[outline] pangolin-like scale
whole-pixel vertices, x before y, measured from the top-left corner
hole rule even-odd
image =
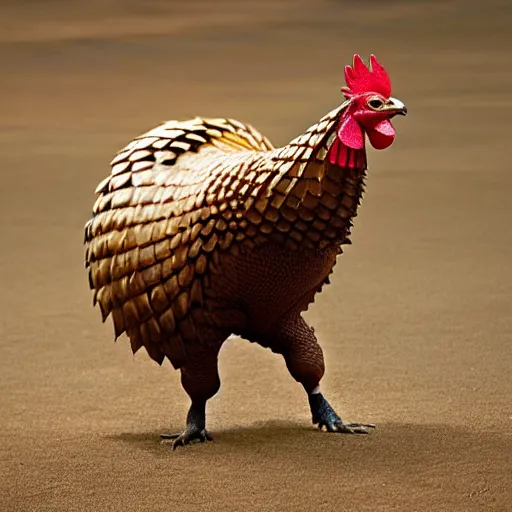
[[[181,374],[181,381],[192,402],[185,431],[175,439],[174,446],[211,438],[205,428],[205,403],[219,390],[220,382],[216,361],[223,342],[233,333],[283,355],[291,375],[303,385],[308,395],[314,423],[331,432],[366,433],[370,425],[344,423],[321,394],[319,384],[324,372],[323,353],[312,330],[301,316],[326,282],[344,245],[350,243],[348,236],[362,196],[366,169],[365,137],[379,150],[390,145],[395,137],[389,118],[407,112],[402,102],[390,97],[391,89],[387,73],[372,55],[368,68],[356,54],[353,66],[344,68],[347,86],[342,89],[347,100],[284,147],[276,148],[256,129],[233,119],[196,118],[184,121],[169,121],[129,142],[111,162],[111,174],[99,184],[92,217],[85,226],[86,263],[95,304],[100,305],[103,321],[112,316],[116,338],[126,332],[134,354],[143,346],[153,360],[161,364],[166,357]]]

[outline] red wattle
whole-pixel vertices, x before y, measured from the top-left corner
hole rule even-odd
[[[363,130],[359,124],[352,115],[347,115],[340,125],[338,132],[338,136],[344,146],[353,149],[364,149],[365,145],[365,139]]]
[[[372,128],[368,128],[366,129],[370,142],[374,148],[379,150],[384,149],[388,147],[393,143],[395,136],[395,131],[390,121],[386,119],[382,121],[376,125]]]
[[[342,168],[355,169],[366,169],[366,158],[364,149],[360,150],[354,150],[342,144],[337,136],[331,146],[328,153],[328,161],[332,164]]]

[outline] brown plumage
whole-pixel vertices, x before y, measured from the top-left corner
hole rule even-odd
[[[150,357],[161,364],[166,357],[182,374],[182,384],[192,400],[186,430],[174,444],[185,444],[194,439],[210,439],[205,429],[205,402],[218,391],[220,383],[217,370],[217,355],[225,339],[234,333],[282,354],[293,377],[302,383],[309,395],[314,421],[332,431],[367,432],[364,425],[344,425],[319,392],[318,386],[324,371],[323,355],[312,330],[300,316],[327,281],[343,244],[349,243],[351,221],[361,200],[366,167],[365,150],[347,148],[334,164],[328,157],[344,115],[354,102],[350,98],[283,148],[275,149],[266,138],[250,126],[231,119],[197,119],[168,122],[136,138],[113,158],[111,174],[97,187],[98,198],[93,209],[93,217],[85,226],[86,261],[90,284],[104,320],[112,316],[116,338],[126,332],[134,353],[144,346]]]

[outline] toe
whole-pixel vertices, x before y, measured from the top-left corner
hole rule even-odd
[[[163,440],[174,440],[180,437],[181,434],[160,434],[160,438]]]
[[[174,440],[172,444],[173,450],[180,446],[185,446],[190,444],[193,438],[189,433],[185,431],[184,433],[179,436]]]
[[[348,426],[353,427],[363,427],[367,429],[375,429],[376,427],[376,425],[375,424],[359,423],[349,423]]]
[[[173,451],[174,450],[175,450],[180,446],[185,446],[185,444],[186,444],[181,436],[175,440],[174,441],[172,444]]]
[[[348,434],[369,434],[369,429],[375,428],[375,425],[371,424],[349,423],[345,423],[341,422],[331,423],[322,422],[317,425],[319,429],[325,432],[337,433]]]
[[[354,427],[350,425],[346,424],[338,424],[337,426],[337,430],[339,433],[352,434],[358,433]]]
[[[375,428],[375,425],[371,424],[349,423],[345,424],[338,425],[339,431],[352,434],[369,434],[369,428]]]

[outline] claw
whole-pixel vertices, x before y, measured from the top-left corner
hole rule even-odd
[[[375,424],[355,423],[344,423],[325,399],[321,393],[310,393],[309,398],[313,423],[318,425],[319,428],[323,431],[336,433],[355,434],[369,434],[369,428],[375,428]]]
[[[197,440],[203,443],[206,441],[213,441],[213,439],[205,429],[202,430],[192,431],[187,430],[181,434],[162,434],[161,437],[163,439],[174,439],[172,445],[173,451],[179,446],[183,446],[188,445],[192,443],[192,441]]]

